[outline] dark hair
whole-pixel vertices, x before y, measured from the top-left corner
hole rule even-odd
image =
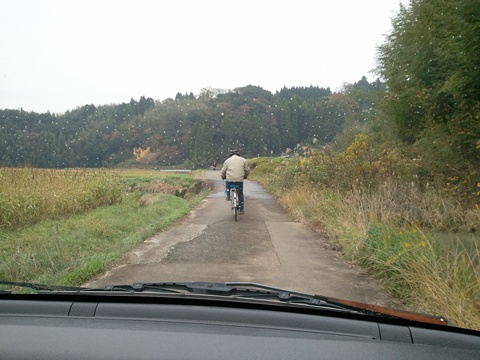
[[[230,156],[235,155],[240,155],[240,154],[238,149],[231,149],[229,154]]]

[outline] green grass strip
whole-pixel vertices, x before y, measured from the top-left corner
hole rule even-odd
[[[87,213],[56,221],[45,221],[21,230],[13,231],[0,231],[0,279],[10,281],[27,281],[43,283],[76,285],[81,284],[102,271],[135,245],[140,243],[153,234],[164,229],[178,218],[188,213],[205,195],[205,192],[188,200],[172,195],[156,194],[159,200],[146,207],[140,206],[140,193],[131,193],[119,204],[98,208]]]

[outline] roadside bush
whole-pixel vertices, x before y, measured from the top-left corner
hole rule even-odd
[[[298,186],[308,188],[317,188],[338,191],[354,208],[361,209],[366,218],[372,214],[378,219],[384,219],[396,225],[411,224],[448,231],[480,231],[480,209],[471,207],[460,202],[456,196],[446,189],[437,187],[417,175],[421,169],[417,161],[407,159],[396,149],[383,146],[373,146],[366,135],[358,134],[353,143],[341,153],[336,153],[327,148],[315,152],[312,157],[288,159],[277,165],[267,178],[267,188],[273,192],[280,193]],[[257,181],[263,181],[258,175]]]
[[[280,192],[284,189],[288,189],[294,186],[299,181],[301,174],[301,170],[298,166],[297,159],[270,158],[256,158],[254,159],[249,159],[248,162],[252,172],[249,178],[250,179],[261,182],[273,193]]]
[[[304,171],[305,177],[312,183],[334,189],[343,190],[351,190],[355,188],[374,190],[381,184],[387,181],[396,180],[404,182],[410,182],[415,179],[414,175],[416,167],[415,163],[404,158],[398,150],[394,148],[389,148],[382,146],[375,146],[370,143],[369,137],[363,134],[360,134],[355,137],[355,141],[342,152],[338,153],[329,148],[325,148],[321,152],[317,152],[312,157],[300,160],[301,167]]]

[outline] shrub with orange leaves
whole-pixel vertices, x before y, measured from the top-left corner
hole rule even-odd
[[[135,160],[140,162],[141,160],[145,158],[145,156],[151,152],[151,151],[150,147],[146,147],[144,150],[140,147],[135,147],[133,150],[133,154],[135,158]]]

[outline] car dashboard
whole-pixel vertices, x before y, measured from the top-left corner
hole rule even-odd
[[[369,317],[340,314],[332,311],[319,311],[306,307],[293,307],[222,300],[133,296],[55,296],[26,295],[0,298],[0,359],[191,359],[361,359],[480,359],[480,336],[474,331],[447,327],[443,328],[399,321],[395,319],[376,319]]]

